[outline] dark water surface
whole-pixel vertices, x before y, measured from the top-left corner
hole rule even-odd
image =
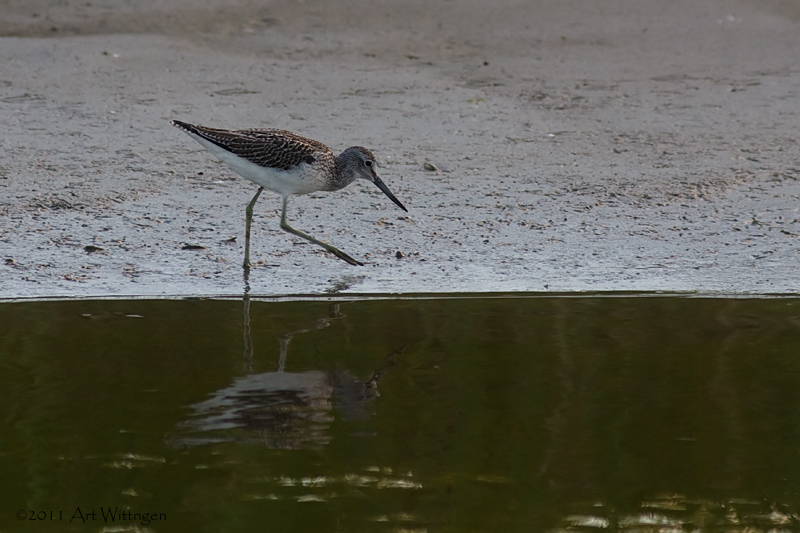
[[[661,297],[533,297],[300,302],[191,300],[25,302],[0,304],[0,531],[214,531],[475,531],[795,531],[800,524],[800,299],[728,299]]]

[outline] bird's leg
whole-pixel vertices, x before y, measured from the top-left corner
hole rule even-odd
[[[246,224],[245,247],[245,253],[243,265],[243,268],[247,270],[250,266],[250,257],[249,253],[250,249],[250,244],[251,222],[255,203],[264,189],[263,187],[259,187],[257,192],[248,205],[246,209]]]
[[[354,266],[363,266],[363,263],[359,262],[340,250],[334,247],[316,239],[296,229],[289,225],[286,219],[286,213],[288,200],[288,196],[283,197],[283,206],[280,225],[281,228],[286,231],[320,246],[337,257]]]

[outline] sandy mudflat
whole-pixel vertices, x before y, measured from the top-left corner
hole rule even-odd
[[[688,291],[738,293],[798,293],[800,283],[800,3],[793,0],[572,0],[471,2],[454,0],[229,2],[208,0],[82,1],[11,0],[0,19],[0,270],[0,298],[59,296],[241,294],[245,205],[256,190],[167,122],[170,117],[217,127],[278,127],[303,133],[340,150],[355,143],[372,148],[381,163],[380,176],[411,211],[406,215],[366,181],[341,191],[294,198],[288,215],[293,224],[367,263],[355,268],[278,229],[280,201],[276,194],[262,194],[254,221],[250,285],[255,295],[494,291]]]

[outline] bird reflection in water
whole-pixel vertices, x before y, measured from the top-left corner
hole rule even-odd
[[[330,427],[337,413],[344,420],[362,419],[367,416],[369,402],[378,396],[377,383],[383,373],[393,365],[402,347],[387,355],[382,366],[374,370],[366,380],[361,381],[346,371],[313,370],[302,372],[286,372],[285,367],[289,343],[295,335],[327,328],[333,321],[344,318],[339,303],[330,305],[328,316],[318,318],[307,327],[286,332],[279,337],[280,353],[277,371],[243,376],[235,379],[231,385],[212,394],[209,399],[190,406],[194,413],[179,426],[180,435],[171,440],[177,446],[198,445],[219,442],[245,442],[281,449],[317,448],[326,445],[331,440]],[[250,328],[250,297],[247,290],[244,295],[244,370],[251,373],[254,359]]]

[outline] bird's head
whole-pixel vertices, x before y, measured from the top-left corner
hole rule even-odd
[[[377,162],[371,151],[363,147],[355,146],[344,151],[340,157],[345,162],[345,172],[359,178],[367,180],[373,183],[397,205],[402,209],[407,212],[407,210],[403,205],[391,192],[388,188],[378,176],[376,172]]]

